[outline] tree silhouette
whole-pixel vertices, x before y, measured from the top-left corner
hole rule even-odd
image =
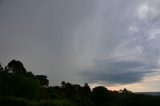
[[[16,60],[11,60],[13,61],[9,62],[7,66],[6,67],[6,68],[9,73],[16,74],[26,74],[27,71],[26,70],[21,62]]]
[[[91,94],[92,101],[96,104],[102,104],[106,102],[108,98],[109,90],[106,88],[102,86],[98,86],[98,87],[93,88],[92,95]]]
[[[133,93],[125,88],[122,90],[120,90],[120,93],[123,94],[131,94]]]
[[[89,85],[86,83],[82,86],[77,84],[73,84],[68,82],[62,81],[61,86],[48,86],[49,82],[46,75],[35,75],[31,72],[27,72],[23,65],[20,61],[12,60],[4,69],[0,63],[0,106],[9,106],[13,105],[18,106],[159,106],[160,104],[160,96],[152,96],[139,94],[135,94],[125,88],[123,90],[117,91],[111,91],[106,88],[102,86],[100,86],[96,87],[91,90]]]
[[[6,66],[4,71],[0,71],[0,96],[13,96],[17,97],[32,98],[32,99],[34,98],[38,98],[39,96],[40,83],[38,79],[35,77],[33,73],[29,72],[27,72],[23,65],[20,61],[12,60],[13,61],[9,62],[7,66]],[[3,69],[1,65],[0,68],[1,69]]]
[[[3,71],[3,68],[0,62],[0,71]]]
[[[12,85],[14,93],[15,96],[20,97],[31,99],[32,99],[36,98],[35,99],[39,97],[40,89],[40,85],[39,81],[35,78],[26,77],[26,76],[21,74],[17,74],[12,76],[12,80],[13,84]]]
[[[88,83],[85,83],[83,88],[84,90],[84,92],[90,93],[91,92],[90,85],[89,87]]]
[[[36,75],[36,76],[39,81],[42,87],[43,86],[48,86],[49,82],[49,80],[48,80],[46,75]]]

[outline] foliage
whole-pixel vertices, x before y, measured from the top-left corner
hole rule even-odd
[[[42,87],[43,86],[48,86],[49,82],[47,78],[47,76],[43,75],[36,75],[36,77],[39,81]]]
[[[22,97],[30,99],[37,98],[39,97],[40,85],[37,79],[26,77],[24,75],[18,74],[20,75],[13,76],[13,87],[15,95],[15,96],[20,97]]]
[[[0,63],[0,106],[160,106],[160,96],[154,96],[135,94],[125,88],[123,90],[117,91],[111,91],[106,88],[102,86],[100,86],[96,87],[91,90],[89,85],[86,82],[83,86],[76,84],[72,84],[68,82],[62,81],[61,86],[48,86],[49,82],[46,75],[35,75],[31,72],[28,72],[24,67],[22,63],[22,62],[16,60],[12,60],[4,69]]]
[[[102,86],[98,86],[100,87],[95,87],[92,92],[91,94],[91,98],[94,103],[98,105],[99,104],[104,104],[107,100],[109,97],[108,98],[109,92],[110,91],[106,88]]]
[[[26,74],[26,70],[21,62],[16,60],[12,60],[11,63],[10,61],[6,67],[6,70],[10,73],[15,74],[19,73],[24,74]]]
[[[22,63],[19,61],[12,60],[6,67],[8,67],[4,69],[2,68],[1,67],[0,76],[0,96],[10,96],[21,97],[30,99],[34,99],[38,98],[40,93],[39,94],[40,88],[40,83],[36,77],[30,72],[27,72],[25,68],[24,68]]]

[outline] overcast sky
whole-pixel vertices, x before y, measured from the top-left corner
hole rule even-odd
[[[59,85],[63,81],[67,81],[74,83],[82,84],[88,82],[92,87],[102,85],[112,89],[122,89],[125,87],[133,91],[160,91],[160,16],[160,0],[0,0],[0,61],[4,67],[13,59],[20,60],[24,65],[28,71],[31,71],[35,74],[42,74],[47,75],[51,85]]]

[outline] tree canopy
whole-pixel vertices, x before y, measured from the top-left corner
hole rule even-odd
[[[48,80],[46,75],[35,75],[31,72],[28,72],[25,68],[22,62],[21,62],[17,60],[12,60],[4,69],[0,63],[0,106],[13,106],[11,105],[20,106],[159,106],[160,104],[160,96],[155,97],[153,96],[139,94],[135,94],[125,88],[123,90],[115,91],[108,90],[106,87],[102,86],[98,86],[91,89],[88,83],[86,83],[82,86],[78,84],[73,84],[68,82],[62,81],[61,85],[59,86],[49,86],[49,80]]]
[[[7,71],[10,73],[16,74],[21,73],[22,74],[26,74],[27,71],[26,70],[21,62],[17,60],[13,60],[11,61],[10,61],[6,67]]]

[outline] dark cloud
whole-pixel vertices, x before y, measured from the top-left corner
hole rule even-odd
[[[0,50],[1,48],[0,58],[1,62],[5,65],[13,59],[17,59],[23,62],[26,67],[29,71],[33,71],[36,74],[47,74],[49,78],[51,84],[57,84],[64,80],[72,81],[72,78],[69,76],[75,76],[75,71],[74,73],[75,68],[71,69],[70,67],[75,67],[71,64],[75,63],[71,61],[73,61],[77,55],[74,50],[73,45],[74,47],[74,38],[73,31],[78,25],[83,20],[94,12],[96,0],[75,0],[44,0],[16,0],[14,1],[6,0],[1,3],[0,8],[0,15],[1,13],[0,22]],[[73,78],[76,79],[78,78]]]
[[[125,60],[119,60],[107,59],[109,60],[104,60],[96,61],[96,62],[93,67],[88,70],[83,71],[85,72],[79,73],[86,79],[92,82],[104,82],[110,84],[126,84],[138,82],[142,80],[146,74],[153,73],[154,71],[149,70],[149,67],[153,69],[153,68],[157,68],[157,67],[153,65],[153,66],[141,61]]]
[[[92,82],[101,81],[109,82],[114,84],[121,83],[132,83],[140,81],[157,67],[158,70],[158,65],[160,62],[160,51],[159,47],[160,43],[159,30],[160,22],[159,18],[160,12],[159,0],[152,1],[148,0],[131,0],[133,1],[125,0],[122,1],[118,0],[44,0],[2,0],[0,3],[0,61],[5,66],[10,60],[14,59],[22,61],[27,69],[34,72],[36,74],[44,74],[48,75],[51,85],[57,85],[63,80],[71,82],[80,83],[86,82],[87,80]],[[77,74],[81,72],[81,75]],[[84,81],[83,78],[87,79]]]

